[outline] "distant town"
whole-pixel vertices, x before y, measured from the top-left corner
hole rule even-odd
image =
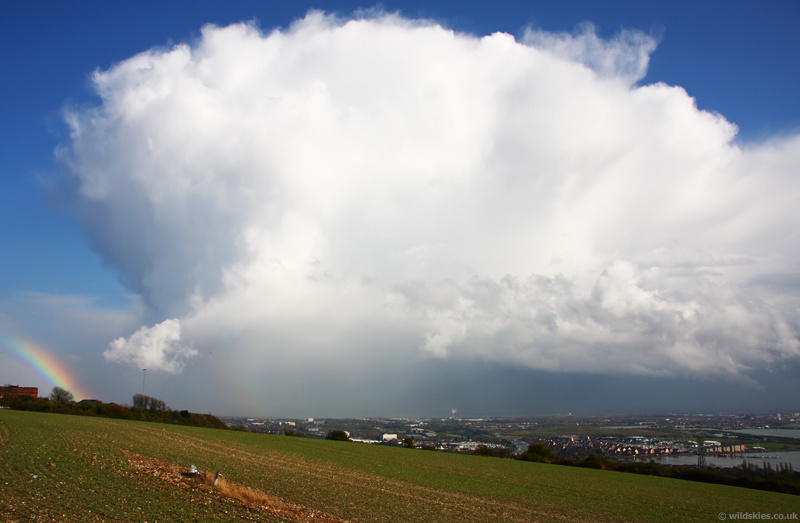
[[[413,446],[422,449],[471,453],[480,447],[511,455],[521,454],[533,443],[542,443],[564,458],[581,459],[593,454],[600,454],[618,460],[648,460],[671,456],[693,456],[701,462],[707,456],[729,456],[778,450],[791,451],[800,450],[800,417],[798,413],[776,414],[709,414],[582,416],[563,415],[520,418],[410,419],[394,418],[346,419],[287,419],[219,417],[230,426],[249,431],[281,435],[292,435],[323,439],[332,431],[345,431],[352,441],[372,444]]]
[[[800,468],[800,413],[748,414],[583,415],[562,415],[523,417],[459,418],[454,414],[449,418],[414,419],[409,418],[295,419],[252,418],[199,415],[168,409],[163,401],[137,394],[134,398],[134,408],[147,413],[164,422],[224,427],[258,433],[313,438],[343,439],[368,444],[411,447],[419,449],[513,457],[521,456],[534,444],[544,445],[559,459],[580,460],[596,455],[618,461],[656,462],[661,464],[736,466],[744,459],[762,459],[764,466],[775,461],[782,466]],[[38,388],[4,384],[0,389],[0,403],[37,401]],[[124,407],[95,400],[82,400],[83,410],[93,409],[92,415],[109,415],[110,409],[125,411]],[[57,386],[49,397],[60,403],[53,395],[60,390]],[[115,417],[132,417],[123,411]],[[70,413],[81,413],[76,406]]]

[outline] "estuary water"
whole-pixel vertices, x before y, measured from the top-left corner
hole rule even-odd
[[[766,451],[762,452],[751,452],[729,456],[723,456],[707,455],[705,460],[708,465],[725,468],[739,466],[744,460],[760,468],[765,462],[770,464],[774,469],[781,464],[792,465],[793,470],[800,471],[800,451]],[[652,458],[654,462],[666,465],[697,465],[697,455],[674,455],[672,456],[661,456]],[[652,459],[648,458],[640,461],[649,462]]]

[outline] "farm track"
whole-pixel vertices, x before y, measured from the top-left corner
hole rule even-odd
[[[7,426],[3,423],[0,420],[0,445],[3,445],[8,438],[9,436],[9,430]]]
[[[546,520],[573,521],[585,521],[585,515],[579,514],[573,516],[538,510],[505,500],[501,502],[475,496],[421,486],[372,474],[345,469],[317,460],[311,460],[294,455],[285,455],[281,452],[264,449],[257,453],[185,434],[179,437],[175,434],[164,435],[155,428],[136,427],[136,430],[160,437],[165,437],[179,445],[191,447],[203,452],[216,454],[230,461],[239,461],[242,465],[256,468],[277,470],[283,474],[299,474],[322,481],[400,498],[400,502],[414,501],[437,505],[447,511],[472,516],[471,520],[498,520],[521,523]]]
[[[213,456],[221,471],[233,471],[239,483],[318,514],[310,519],[298,519],[298,515],[247,505],[279,520],[290,521],[320,521],[323,514],[337,521],[365,522],[395,520],[412,521],[496,521],[525,522],[550,521],[586,521],[587,511],[572,507],[529,499],[524,500],[506,496],[474,495],[456,488],[436,488],[411,481],[356,469],[345,464],[331,462],[326,456],[318,458],[304,456],[296,452],[237,442],[225,437],[221,438],[200,436],[181,430],[169,430],[163,425],[125,424],[125,433],[115,433],[120,421],[95,418],[91,437],[119,451],[126,464],[138,473],[149,471],[135,467],[128,457],[132,451],[147,459],[169,462],[161,457],[180,456],[176,461],[186,467],[194,459]],[[417,460],[408,461],[387,455],[384,464],[401,468],[409,468],[466,480],[485,480],[482,469],[457,469]],[[69,431],[54,436],[60,440],[60,445],[74,450],[82,460],[94,466],[98,464],[114,469],[120,467],[106,456],[101,458],[95,453],[86,454],[81,444],[87,433]],[[331,452],[341,456],[354,455],[347,447],[332,442]],[[614,517],[594,513],[594,521],[619,521]],[[172,481],[161,481],[172,489],[181,486]],[[154,473],[151,469],[149,476],[164,479],[164,473]],[[516,478],[503,478],[504,482],[513,483]],[[364,510],[365,506],[375,506],[379,510]],[[572,490],[560,484],[560,492]],[[548,484],[539,487],[555,490]],[[126,476],[126,472],[114,471],[119,475]],[[387,518],[384,510],[393,515]]]
[[[200,477],[188,480],[184,477],[185,468],[162,460],[123,450],[128,463],[136,469],[159,479],[176,487],[197,491],[208,495],[225,496],[204,483]],[[261,503],[243,501],[231,498],[231,502],[241,504],[255,510],[261,511],[285,521],[300,523],[312,522],[329,523],[347,523],[346,520],[337,517],[320,511],[313,510],[303,506],[288,502],[277,497],[259,493],[262,499]]]
[[[149,521],[302,523],[316,521],[325,523],[444,522],[681,521],[701,522],[716,520],[718,512],[800,513],[800,497],[692,482],[551,465],[300,438],[292,438],[117,420],[2,410],[0,414],[0,523],[31,521],[51,523]],[[192,463],[207,473],[200,478],[182,477]],[[219,482],[211,488],[215,472],[222,472]]]

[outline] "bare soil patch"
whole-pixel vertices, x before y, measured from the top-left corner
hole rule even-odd
[[[347,523],[345,520],[329,514],[287,501],[273,495],[235,483],[215,474],[204,472],[195,475],[190,473],[189,469],[165,461],[128,451],[122,450],[129,464],[140,472],[148,474],[160,480],[178,487],[205,493],[207,495],[226,499],[231,502],[289,521],[298,522]]]

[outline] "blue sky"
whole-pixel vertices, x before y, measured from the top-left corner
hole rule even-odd
[[[85,201],[64,192],[61,175],[71,169],[55,159],[57,147],[74,155],[80,146],[95,152],[103,148],[102,137],[90,143],[73,142],[63,118],[65,107],[82,116],[100,103],[91,81],[94,70],[105,70],[153,47],[160,54],[183,42],[197,48],[203,39],[202,26],[254,21],[266,37],[275,26],[286,30],[312,8],[347,18],[368,4],[337,2],[277,4],[269,2],[86,2],[68,4],[63,2],[5,3],[0,7],[3,75],[1,82],[0,166],[2,175],[0,244],[4,246],[0,264],[0,327],[9,333],[44,344],[71,366],[88,390],[109,401],[126,402],[140,375],[135,355],[131,355],[134,331],[172,336],[165,319],[180,320],[185,338],[171,338],[175,366],[164,365],[164,383],[152,392],[174,406],[204,410],[204,405],[179,391],[192,389],[187,383],[215,377],[214,362],[221,350],[219,340],[195,325],[212,312],[210,305],[232,300],[222,308],[225,315],[248,301],[236,301],[230,288],[214,294],[221,283],[193,282],[205,290],[200,307],[187,295],[164,297],[163,288],[147,287],[153,278],[136,279],[143,269],[124,265],[137,245],[120,247],[120,228],[107,230],[82,211]],[[407,391],[403,402],[378,393],[371,404],[360,393],[348,402],[353,407],[331,406],[327,412],[309,412],[315,404],[310,398],[259,408],[256,399],[250,408],[260,414],[379,415],[383,404],[393,414],[434,414],[423,407],[431,395],[448,398],[445,403],[467,402],[459,410],[469,413],[472,385],[483,380],[498,404],[514,405],[496,414],[592,410],[695,409],[694,398],[724,389],[727,400],[709,401],[707,407],[726,410],[790,408],[785,396],[796,395],[797,358],[791,340],[797,341],[798,260],[793,249],[783,247],[792,235],[781,228],[798,215],[789,209],[755,232],[763,236],[763,243],[730,241],[709,254],[716,259],[731,257],[766,260],[765,252],[778,252],[757,271],[720,273],[716,282],[748,297],[740,303],[761,303],[781,309],[763,322],[780,325],[782,353],[750,358],[747,347],[727,358],[734,362],[726,374],[677,363],[674,368],[646,360],[624,369],[616,355],[597,368],[571,367],[559,359],[549,367],[520,357],[473,348],[482,342],[500,344],[501,338],[452,319],[464,312],[456,306],[448,312],[430,304],[424,320],[414,317],[381,317],[379,323],[395,336],[392,343],[412,345],[413,363],[397,374],[403,376],[430,376]],[[737,137],[719,147],[754,152],[746,165],[797,167],[791,137],[797,136],[800,122],[796,93],[800,91],[800,36],[796,30],[800,17],[800,6],[793,1],[752,2],[563,2],[504,2],[490,6],[483,2],[379,4],[384,13],[398,12],[406,19],[424,19],[461,33],[480,37],[497,32],[509,33],[522,43],[528,30],[551,35],[581,35],[581,24],[592,23],[600,40],[612,42],[622,29],[638,31],[658,46],[650,53],[645,75],[628,89],[660,82],[683,88],[699,110],[718,114],[738,128]],[[397,256],[380,250],[336,252],[326,270],[335,277],[375,278],[389,296],[399,293],[406,304],[446,281],[454,280],[462,293],[459,302],[479,303],[476,292],[468,282],[483,278],[499,286],[504,274],[518,278],[563,276],[576,287],[574,298],[580,295],[583,275],[594,270],[583,294],[602,291],[603,277],[622,279],[629,271],[665,270],[666,265],[650,262],[649,253],[669,248],[675,243],[638,245],[614,262],[617,247],[585,254],[598,257],[598,264],[576,267],[525,269],[524,255],[508,265],[483,259],[453,237],[467,234],[462,230],[437,241],[439,231],[421,226],[412,230],[396,229],[397,236],[407,234],[429,253],[439,245],[451,246],[447,254],[430,255],[440,263],[452,258],[470,269],[468,278],[441,272],[421,273],[408,266],[393,267]],[[360,389],[381,386],[377,378],[393,358],[385,355],[333,351],[331,357],[363,359],[363,372],[328,373],[317,367],[313,340],[294,350],[303,358],[286,358],[287,373],[301,373],[305,361],[320,383],[334,383],[344,375]],[[243,349],[230,348],[231,376],[241,375],[243,382],[257,381],[251,370],[276,356],[268,349],[269,358],[252,346],[252,338],[240,341]],[[652,296],[684,305],[704,302],[697,287],[642,286]],[[797,200],[797,183],[784,174],[767,183],[775,189],[762,197],[767,200],[780,193],[784,199],[765,207],[780,210]],[[570,401],[548,405],[520,401],[519,396],[537,394],[536,381],[563,388]],[[12,354],[0,352],[0,382],[42,380],[12,361]],[[210,269],[183,264],[184,251],[141,261],[141,268],[177,260],[173,274]],[[658,392],[636,394],[653,400],[624,403],[630,392],[647,388],[643,376],[658,376]],[[357,218],[340,215],[335,227],[320,234],[328,245]],[[580,402],[581,392],[588,384],[607,392],[592,405]],[[330,292],[342,299],[354,291],[364,303],[371,303],[373,289],[353,291],[346,286]],[[788,140],[777,148],[790,151],[776,159],[764,159],[766,143]],[[565,345],[576,344],[591,352],[612,350],[596,339],[585,346],[574,339],[561,340]],[[335,333],[346,329],[341,322],[330,320],[331,344],[353,342],[348,335],[337,341]],[[381,267],[357,268],[347,262],[357,255]],[[229,401],[220,401],[209,407],[221,415],[235,410]],[[492,414],[493,406],[473,398],[475,414]],[[74,168],[79,180],[95,164],[97,158]],[[672,225],[666,237],[680,237],[687,223]],[[366,234],[365,243],[383,244],[390,241],[377,234]],[[237,266],[233,255],[214,262],[229,269]],[[104,357],[112,341],[120,339],[119,353]],[[291,330],[272,341],[290,346]],[[702,238],[687,243],[687,249],[699,253]],[[370,322],[360,306],[349,316]],[[271,393],[254,385],[250,394],[254,398]],[[754,282],[770,281],[777,290],[765,291]],[[370,333],[367,345],[381,344],[379,333]],[[750,167],[743,178],[759,176],[759,168]],[[341,200],[351,202],[368,195],[353,193]],[[715,217],[736,208],[733,199]],[[285,321],[267,311],[267,323]],[[120,202],[107,201],[108,210],[112,215]],[[418,282],[425,282],[425,291],[408,289]],[[463,226],[480,229],[485,222],[477,221]],[[731,224],[733,231],[748,229],[743,223]],[[673,391],[674,403],[659,399]],[[233,220],[228,233],[245,223]],[[482,313],[470,313],[486,318],[489,311],[476,306]],[[192,242],[196,231],[179,237]],[[695,273],[707,275],[709,263]],[[752,210],[752,216],[762,216],[766,210]],[[312,318],[304,318],[308,325],[320,325]],[[153,387],[158,387],[158,374],[154,372]],[[503,337],[516,328],[509,324]],[[712,227],[706,234],[722,234]],[[699,213],[684,218],[690,223]],[[490,226],[507,227],[510,221]],[[456,208],[449,217],[466,210]],[[421,398],[419,390],[431,391]],[[222,245],[209,241],[209,248]],[[711,330],[704,322],[703,333]],[[284,263],[292,257],[285,252]]]

